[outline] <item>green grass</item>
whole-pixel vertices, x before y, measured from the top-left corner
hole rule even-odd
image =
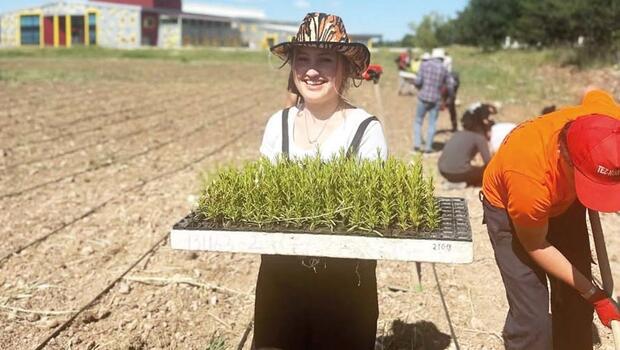
[[[471,47],[453,46],[446,49],[454,59],[454,68],[460,73],[462,84],[460,99],[465,102],[482,101],[497,101],[507,104],[531,104],[537,106],[552,103],[565,104],[569,100],[564,100],[570,81],[557,81],[551,76],[542,76],[538,73],[541,67],[550,66],[560,67],[564,62],[579,60],[578,54],[570,50],[505,50],[486,52]],[[61,61],[80,60],[134,60],[139,61],[158,60],[178,63],[209,62],[239,64],[270,65],[276,69],[282,62],[278,59],[270,56],[267,50],[253,51],[240,49],[200,48],[167,49],[147,48],[132,50],[122,50],[93,47],[75,47],[71,48],[21,48],[0,50],[0,80],[9,81],[54,80],[78,80],[117,79],[108,73],[60,71],[37,69],[36,61],[51,60]],[[396,78],[396,69],[394,61],[398,53],[379,48],[372,56],[372,62],[381,64],[386,71],[387,79]],[[15,63],[27,59],[31,62],[27,68],[16,66]]]
[[[222,336],[221,336],[216,333],[214,333],[211,337],[205,349],[206,350],[226,350],[230,348],[227,343],[226,339]]]
[[[185,62],[196,61],[237,62],[259,63],[267,60],[267,51],[254,51],[238,49],[198,48],[169,49],[147,48],[143,48],[130,50],[112,49],[92,47],[52,48],[25,47],[21,48],[0,49],[0,59],[23,58],[83,59],[147,59],[168,60]]]
[[[559,66],[562,58],[557,51],[547,50],[503,50],[491,52],[484,52],[478,48],[456,46],[446,48],[452,57],[454,69],[459,72],[463,90],[467,90],[468,94],[474,96],[476,100],[485,101],[509,101],[536,100],[548,94],[549,82],[536,74],[536,69],[545,65],[554,65]],[[394,61],[398,54],[382,49],[373,54],[373,61],[383,65],[385,69],[395,74],[396,69]]]
[[[268,65],[277,68],[282,62],[276,57],[270,57],[267,51],[234,50],[210,48],[187,48],[178,50],[154,49],[121,50],[92,47],[57,48],[28,48],[0,49],[0,81],[13,82],[48,81],[80,81],[125,80],[130,79],[134,76],[123,71],[116,71],[108,69],[92,69],[92,66],[101,63],[125,60],[129,66],[134,62],[139,63],[161,61],[173,64],[195,64],[199,65],[205,63],[225,64]],[[87,61],[87,65],[77,65],[68,70],[67,65],[73,61]]]
[[[391,236],[402,236],[431,231],[439,226],[440,214],[434,196],[433,178],[424,176],[420,157],[409,163],[391,157],[387,161],[375,160],[358,161],[341,155],[328,162],[324,162],[317,157],[304,159],[298,162],[283,160],[273,163],[264,158],[248,164],[241,168],[226,167],[213,176],[211,181],[206,181],[200,197],[198,211],[204,219],[220,228],[243,226],[247,227],[307,231],[348,233],[353,232],[363,232]]]

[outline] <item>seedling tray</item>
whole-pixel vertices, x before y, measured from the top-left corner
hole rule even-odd
[[[237,229],[210,228],[208,224],[195,219],[195,215],[192,213],[173,226],[170,236],[170,248],[183,250],[229,252],[281,255],[309,256],[381,260],[391,260],[448,263],[469,263],[473,261],[473,250],[472,235],[466,201],[462,198],[439,197],[438,201],[441,214],[440,228],[430,232],[420,232],[417,236],[391,237],[368,236],[368,233],[331,234],[307,232],[300,233],[269,231],[256,231],[255,227],[247,230]]]

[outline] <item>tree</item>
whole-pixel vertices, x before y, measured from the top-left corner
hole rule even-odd
[[[579,37],[584,37],[587,45],[594,47],[610,47],[613,43],[613,33],[620,28],[619,15],[620,5],[618,0],[521,0],[521,7],[522,14],[518,22],[518,31],[523,40],[532,43],[541,43],[545,45],[571,45],[577,42]]]
[[[413,41],[416,46],[428,50],[446,43],[441,42],[437,36],[439,28],[440,28],[446,24],[447,20],[436,13],[432,13],[424,16],[419,24],[413,22],[409,24],[409,26],[413,34]]]
[[[415,36],[412,34],[407,34],[402,38],[401,42],[401,46],[406,47],[415,47],[416,45],[415,40]]]
[[[504,41],[505,37],[510,35],[514,30],[516,22],[520,14],[519,0],[471,0],[464,10],[460,12],[455,20],[454,27],[455,38],[457,42],[465,44],[481,46],[486,49],[496,47]]]
[[[427,49],[456,43],[479,46],[485,49],[491,49],[500,46],[508,35],[519,41],[538,46],[574,45],[580,37],[584,38],[585,47],[583,51],[596,55],[607,54],[613,49],[620,50],[620,0],[470,0],[469,4],[452,20],[448,20],[434,13],[424,16],[420,23],[410,23],[412,33],[403,38],[403,42]]]

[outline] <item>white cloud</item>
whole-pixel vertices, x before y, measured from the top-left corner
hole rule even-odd
[[[305,0],[297,0],[294,2],[294,6],[301,9],[306,9],[310,7],[311,6],[309,1]]]

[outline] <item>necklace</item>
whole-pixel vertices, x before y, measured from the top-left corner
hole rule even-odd
[[[333,118],[333,114],[339,109],[339,104],[336,108],[336,109],[332,115],[323,125],[316,137],[312,138],[310,136],[307,118],[308,120],[308,114],[304,107],[304,109],[302,112],[304,115],[304,120],[306,132],[306,137],[309,144],[314,145],[318,143],[318,141],[322,135],[325,130],[327,125],[332,118]]]
[[[316,144],[326,128],[326,126],[329,122],[329,120],[324,123],[321,129],[315,138],[311,138],[309,132],[307,118],[308,120],[307,113],[304,112],[304,118],[306,133],[307,140],[309,144],[313,145]]]

